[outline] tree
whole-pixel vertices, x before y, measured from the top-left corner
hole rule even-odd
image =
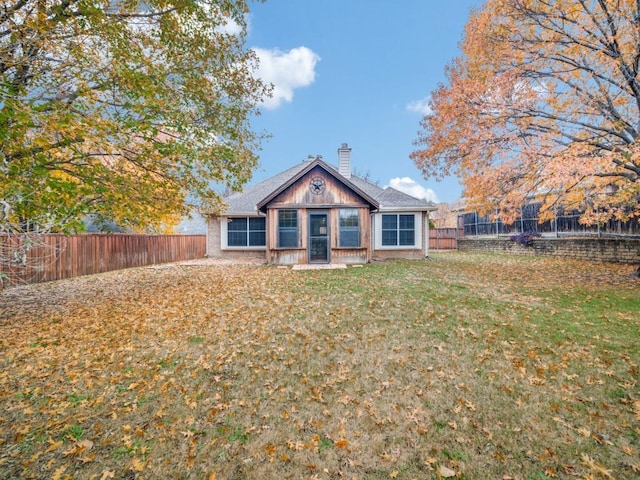
[[[249,179],[256,162],[261,135],[252,131],[249,122],[260,100],[270,89],[254,77],[256,58],[251,50],[245,49],[247,1],[238,0],[7,0],[0,8],[0,233],[59,231],[70,232],[83,230],[82,220],[88,213],[131,229],[158,228],[198,203],[214,209],[221,200],[211,188],[213,181],[236,189]]]
[[[640,0],[488,0],[482,8],[472,13],[461,44],[462,55],[451,63],[446,70],[447,81],[432,93],[431,114],[423,118],[412,158],[424,175],[441,177],[455,172],[462,178],[469,206],[485,213],[495,213],[505,221],[513,221],[520,206],[533,198],[544,200],[542,221],[552,215],[556,208],[579,209],[585,212],[581,220],[588,224],[640,215],[640,148],[637,141],[640,127]]]

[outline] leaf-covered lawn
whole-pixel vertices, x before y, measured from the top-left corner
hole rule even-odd
[[[0,291],[0,478],[114,479],[135,478],[251,479],[256,478],[381,479],[385,478],[546,479],[550,478],[623,479],[640,477],[640,345],[640,283],[629,276],[633,268],[554,259],[445,253],[424,262],[401,261],[340,270],[296,271],[260,266],[177,266],[136,269]]]

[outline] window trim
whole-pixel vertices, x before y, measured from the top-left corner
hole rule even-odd
[[[285,208],[277,210],[277,249],[300,249],[300,215],[298,209]],[[285,212],[295,212],[295,217],[296,223],[295,227],[281,227],[280,224],[281,220],[280,215]],[[284,231],[291,233],[295,231],[296,237],[296,242],[295,246],[281,245],[281,232]]]
[[[360,209],[356,208],[340,208],[338,212],[338,248],[351,249],[357,249],[362,248],[361,229],[360,230],[361,220]],[[342,226],[342,212],[348,211],[354,211],[356,215],[357,219],[357,226]],[[347,229],[344,231],[354,232],[354,230],[357,234],[357,245],[342,245],[343,237],[343,229]]]
[[[220,232],[221,248],[224,250],[246,250],[261,251],[266,250],[267,236],[267,226],[266,217],[262,216],[230,216],[226,217],[222,217],[220,222],[221,226]],[[247,227],[246,231],[247,237],[247,246],[239,246],[229,245],[228,241],[229,239],[229,231],[228,227],[231,219],[245,219],[247,223]],[[264,219],[265,224],[264,228],[265,238],[265,245],[257,245],[249,246],[249,240],[251,232],[261,231],[263,230],[251,230],[249,226],[251,222],[250,219],[254,219],[257,218]]]
[[[385,211],[376,213],[374,218],[375,226],[374,250],[418,250],[423,248],[423,215],[419,214],[422,212],[397,210],[395,211]],[[414,217],[414,243],[411,245],[399,245],[399,234],[396,236],[396,245],[382,245],[382,219],[383,215],[391,215],[396,216],[396,232],[400,232],[399,225],[399,215],[410,215]]]

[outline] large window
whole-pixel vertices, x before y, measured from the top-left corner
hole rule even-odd
[[[257,247],[266,245],[266,219],[263,217],[240,217],[238,218],[230,218],[227,227],[227,246],[232,247]]]
[[[278,247],[287,248],[298,248],[298,217],[297,210],[278,210]]]
[[[340,247],[360,247],[359,213],[358,209],[341,209],[339,212],[339,243]]]
[[[406,215],[384,214],[382,217],[382,246],[411,246],[415,245],[415,216],[412,214]]]

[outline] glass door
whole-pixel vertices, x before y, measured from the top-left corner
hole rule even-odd
[[[328,212],[315,212],[313,213],[309,213],[309,239],[308,246],[309,263],[329,263],[329,237],[328,216]]]

